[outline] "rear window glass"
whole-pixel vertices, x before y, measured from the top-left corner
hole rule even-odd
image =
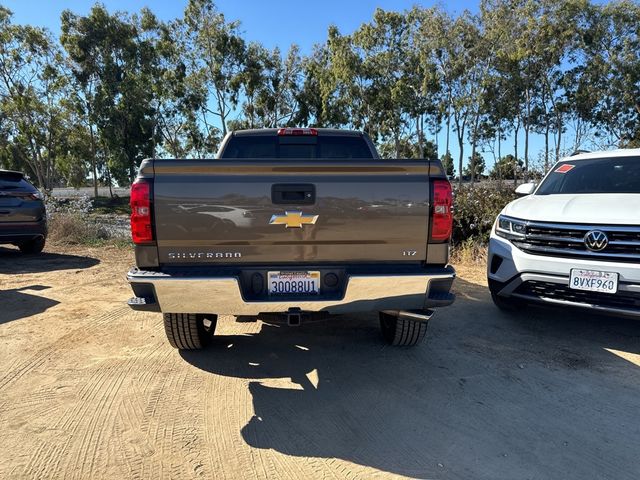
[[[550,173],[542,183],[536,192],[537,195],[558,194],[607,193],[640,193],[640,157],[620,157],[616,158],[603,158],[591,160],[581,160],[561,162],[554,166]]]
[[[0,173],[0,190],[5,191],[13,190],[16,191],[23,191],[32,192],[36,190],[34,186],[32,185],[22,177],[18,175],[6,173]]]
[[[230,138],[220,158],[311,158],[328,159],[373,158],[372,153],[365,139],[360,136],[287,136],[241,135]]]

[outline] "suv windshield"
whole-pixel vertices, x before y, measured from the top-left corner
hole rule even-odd
[[[590,160],[576,160],[572,162],[570,159],[556,164],[551,172],[542,183],[536,192],[536,195],[561,194],[619,193],[640,193],[640,157],[617,157],[615,158],[602,158]]]
[[[251,159],[266,158],[287,158],[296,159],[309,158],[332,159],[358,159],[373,158],[372,152],[363,136],[329,135],[307,136],[246,135],[237,135],[230,138],[220,158],[247,158]]]

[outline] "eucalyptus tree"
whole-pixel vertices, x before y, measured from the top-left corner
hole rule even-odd
[[[350,124],[350,105],[347,96],[343,94],[349,89],[349,84],[341,81],[335,73],[332,65],[333,47],[328,40],[325,44],[314,45],[312,54],[302,59],[303,78],[301,87],[298,93],[299,107],[293,122],[300,125],[306,124],[311,126],[332,127],[338,127]],[[329,27],[330,36],[335,27]]]
[[[430,92],[435,105],[435,117],[439,123],[441,119],[445,118],[446,130],[445,155],[450,155],[450,140],[452,115],[451,110],[454,86],[461,73],[455,62],[457,52],[454,45],[447,41],[447,36],[451,33],[453,20],[442,8],[434,8],[426,9],[415,6],[411,13],[415,30],[414,35],[415,48],[420,51],[421,61],[426,65],[425,72],[429,71],[433,76],[430,80],[434,90]]]
[[[152,94],[152,104],[155,134],[154,155],[158,152],[165,152],[174,157],[194,156],[202,158],[217,147],[218,137],[206,138],[198,124],[197,112],[201,110],[206,101],[206,96],[202,87],[195,78],[189,76],[184,62],[185,46],[180,37],[181,31],[179,21],[165,22],[161,21],[146,7],[136,19],[140,27],[139,44],[147,63],[150,74],[148,79]]]
[[[555,161],[559,156],[563,136],[567,121],[572,112],[572,105],[567,96],[568,86],[567,81],[577,63],[576,52],[581,29],[581,18],[588,7],[588,0],[567,0],[560,2],[553,0],[542,0],[534,3],[534,7],[527,10],[528,32],[527,53],[530,59],[535,62],[534,81],[539,86],[535,91],[537,95],[534,99],[532,111],[532,126],[539,133],[543,134],[545,139],[544,168],[548,169],[550,158],[549,137],[552,132],[555,136]]]
[[[292,120],[297,116],[299,108],[299,94],[301,83],[301,77],[303,73],[299,47],[294,44],[290,48],[287,54],[283,59],[280,49],[276,48],[264,55],[262,65],[262,81],[257,91],[254,103],[254,110],[260,120],[260,126],[269,127],[275,127],[291,125]]]
[[[243,70],[247,47],[239,32],[239,22],[228,22],[223,14],[219,12],[212,0],[189,0],[180,24],[179,38],[184,42],[183,52],[188,75],[201,86],[205,101],[201,103],[199,120],[205,128],[205,137],[211,139],[217,136],[217,124],[221,127],[222,135],[226,135],[230,118],[239,104]]]
[[[444,91],[435,55],[435,47],[429,26],[436,10],[415,7],[406,13],[409,35],[403,70],[403,75],[409,86],[412,97],[409,104],[408,114],[415,119],[415,128],[421,154],[423,157],[423,138],[426,138],[426,128],[437,137],[446,111],[443,107],[442,96]],[[448,152],[449,145],[447,141],[446,150]]]
[[[454,176],[455,174],[455,168],[453,158],[450,153],[450,152],[447,151],[440,159],[444,169],[447,176]]]
[[[464,150],[466,137],[469,132],[472,145],[472,153],[475,157],[482,111],[483,89],[487,86],[483,81],[487,74],[490,57],[482,38],[482,33],[475,17],[466,11],[453,20],[446,13],[440,12],[431,24],[433,31],[437,63],[442,73],[443,87],[446,92],[446,100],[448,115],[453,121],[459,149],[458,171],[463,172]]]
[[[328,56],[329,82],[323,82],[323,97],[335,99],[339,97],[337,104],[343,111],[341,116],[344,124],[367,132],[372,138],[376,139],[378,135],[375,119],[370,79],[364,64],[364,59],[361,53],[357,49],[352,36],[341,34],[336,26],[331,26],[328,31],[328,38],[326,46]]]
[[[122,13],[110,14],[102,5],[96,4],[86,16],[79,16],[66,9],[62,15],[62,43],[67,53],[82,104],[86,105],[85,111],[92,141],[92,151],[94,155],[99,151],[102,155],[105,169],[104,176],[110,185],[113,177],[121,186],[133,181],[139,162],[144,158],[152,155],[156,140],[154,136],[154,113],[152,108],[153,90],[150,86],[152,77],[152,53],[140,37],[141,29],[137,18]],[[98,136],[92,134],[94,125]]]
[[[68,94],[66,77],[57,68],[62,62],[62,55],[50,33],[46,29],[25,25],[16,25],[11,22],[12,13],[7,9],[0,6],[0,108],[6,155],[32,175],[39,186],[45,189],[52,188],[57,178],[56,163],[65,134],[65,111],[62,101]]]
[[[589,122],[612,139],[611,143],[620,147],[631,146],[640,146],[640,4],[630,0],[620,0],[601,5],[588,5],[582,37],[583,65],[576,74],[573,85],[575,105],[581,118]]]
[[[401,13],[377,9],[371,22],[361,25],[353,34],[353,47],[360,59],[366,81],[365,88],[367,105],[370,110],[369,117],[378,135],[383,139],[391,139],[396,146],[396,157],[400,156],[400,140],[410,127],[410,123],[415,112],[416,86],[411,84],[411,78],[408,74],[417,64],[412,62],[409,45],[410,31],[406,16]]]

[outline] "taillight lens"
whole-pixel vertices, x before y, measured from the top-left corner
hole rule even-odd
[[[43,196],[38,190],[31,192],[20,192],[6,191],[5,196],[9,197],[26,199],[27,200],[43,200]]]
[[[154,242],[151,214],[152,209],[151,200],[151,184],[149,180],[143,179],[137,179],[131,186],[130,202],[131,212],[131,231],[134,244],[146,244]]]
[[[440,179],[435,179],[432,184],[432,217],[430,233],[430,239],[433,241],[446,241],[450,238],[452,231],[453,218],[452,213],[452,203],[453,199],[451,186],[448,180]]]

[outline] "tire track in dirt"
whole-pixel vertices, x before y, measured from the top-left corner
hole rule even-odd
[[[155,444],[150,437],[150,428],[157,404],[172,373],[168,366],[173,363],[175,352],[165,347],[162,343],[158,343],[156,348],[147,355],[148,361],[141,374],[135,376],[134,384],[129,387],[127,394],[118,409],[116,431],[117,454],[122,464],[127,466],[127,476],[133,479],[150,478],[154,476],[144,474],[152,469],[148,464],[148,458],[155,454],[156,450]]]
[[[100,333],[109,333],[107,327],[110,322],[118,319],[131,311],[128,307],[124,306],[115,309],[106,314],[88,318],[82,325],[59,338],[54,342],[43,348],[26,360],[11,369],[0,378],[0,391],[18,380],[23,376],[33,370],[41,366],[54,355],[69,348],[91,336],[94,336]]]
[[[207,383],[204,406],[205,435],[209,446],[209,455],[210,463],[216,466],[216,475],[220,478],[231,478],[240,471],[247,475],[255,468],[250,454],[239,433],[244,424],[243,420],[247,414],[246,409],[237,408],[242,405],[252,404],[245,380],[237,379],[222,379],[210,376]],[[229,388],[228,380],[232,380],[233,386]],[[229,457],[228,452],[235,452]],[[214,399],[221,399],[217,403]]]
[[[42,477],[57,476],[61,473],[60,462],[64,459],[62,467],[66,477],[86,478],[94,473],[96,452],[104,432],[112,427],[113,420],[110,414],[119,392],[134,367],[141,360],[134,356],[125,361],[100,361],[97,366],[83,366],[70,373],[67,369],[56,370],[56,365],[72,365],[77,362],[76,355],[91,339],[106,339],[122,335],[121,329],[109,328],[115,323],[132,312],[124,306],[91,320],[41,350],[6,375],[2,384],[4,389],[29,373],[37,373],[39,368],[51,374],[64,373],[67,382],[78,387],[73,402],[61,412],[59,408],[41,408],[41,403],[49,401],[51,396],[45,391],[37,391],[29,396],[30,402],[18,403],[12,414],[26,418],[38,418],[39,422],[49,422],[49,430],[60,433],[59,438],[41,440],[37,448],[31,451],[32,456],[26,463],[24,472],[31,477]],[[87,369],[90,373],[86,379]]]
[[[78,431],[83,432],[78,446],[74,445],[66,454],[74,459],[73,463],[69,462],[65,477],[79,471],[77,478],[90,478],[107,470],[109,457],[114,454],[128,452],[126,448],[118,448],[114,445],[127,446],[122,440],[123,433],[133,431],[136,423],[128,413],[122,414],[131,398],[130,392],[138,390],[132,387],[135,382],[135,372],[141,368],[146,370],[150,359],[159,351],[159,345],[155,344],[149,351],[134,355],[125,361],[108,361],[95,372],[80,396],[80,408],[72,411],[66,420],[66,425],[70,425],[74,434]],[[128,465],[127,477],[131,472],[131,463],[123,463],[122,466]],[[134,397],[135,402],[143,402],[141,397]]]

